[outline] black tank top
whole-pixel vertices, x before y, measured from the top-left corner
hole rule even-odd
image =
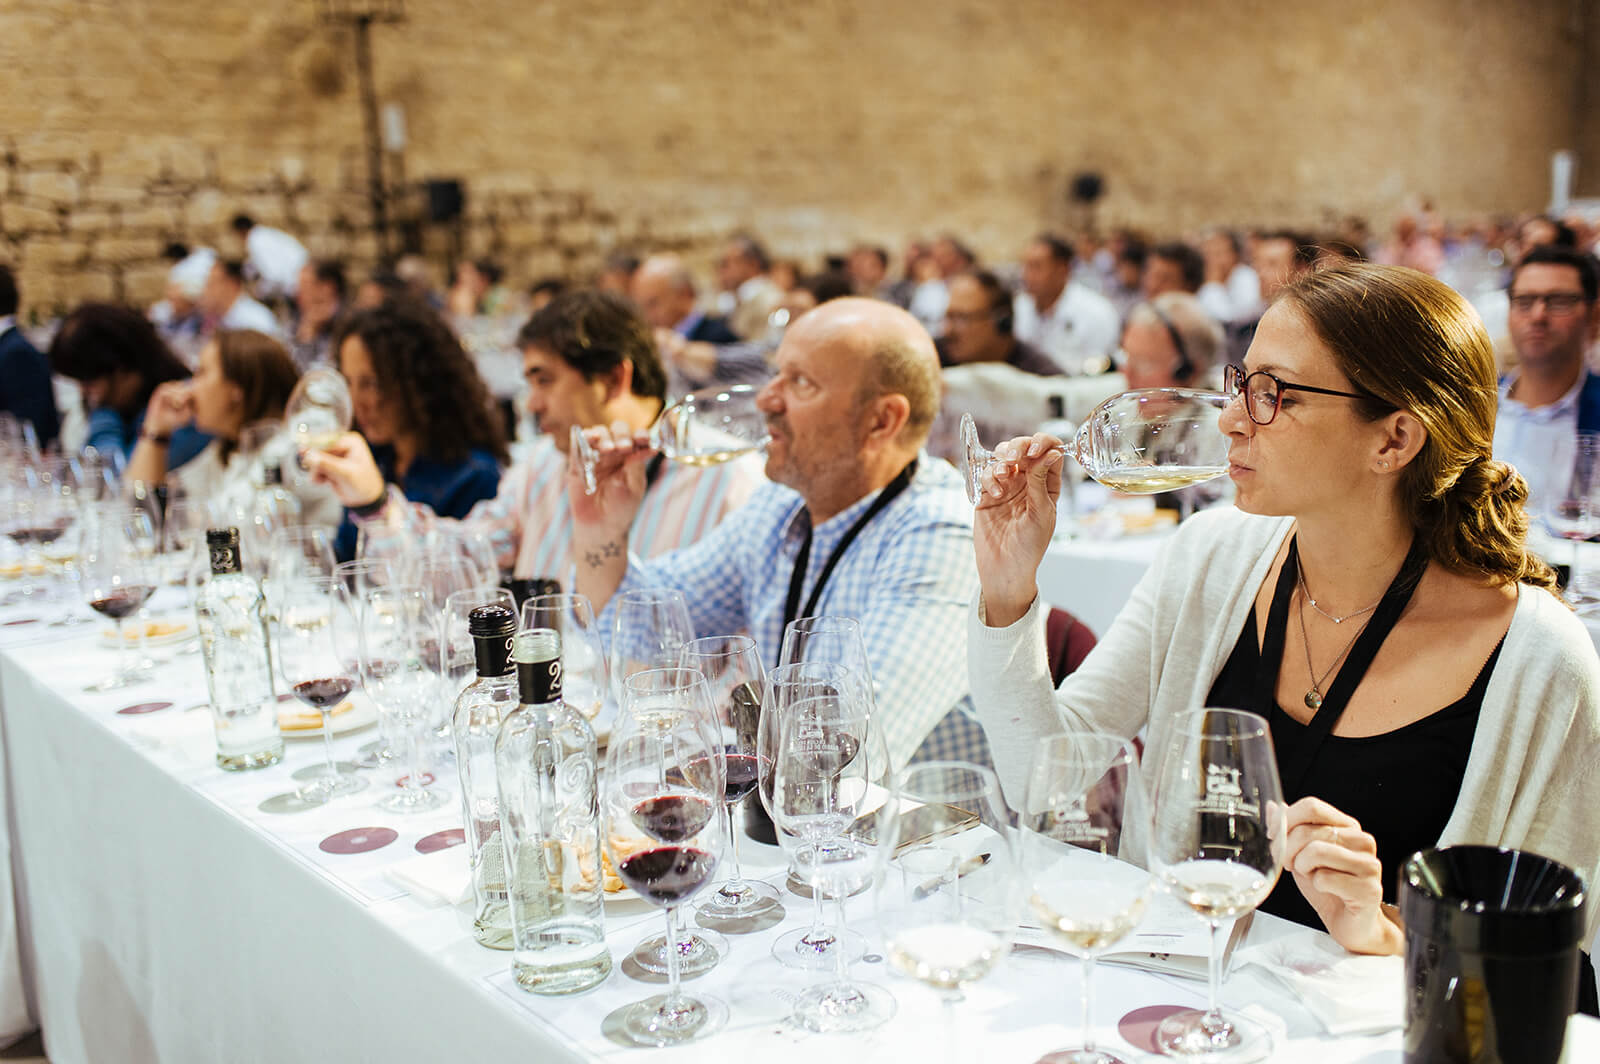
[[[1288,802],[1314,795],[1356,818],[1376,840],[1385,901],[1395,901],[1401,864],[1414,852],[1437,844],[1459,794],[1486,688],[1503,642],[1501,638],[1464,697],[1408,725],[1376,736],[1334,737],[1330,731],[1407,603],[1426,562],[1416,545],[1328,690],[1312,721],[1300,724],[1277,703],[1275,691],[1282,660],[1290,601],[1298,573],[1297,546],[1291,542],[1259,644],[1254,606],[1232,652],[1209,692],[1207,706],[1244,709],[1268,719]],[[1319,929],[1321,922],[1286,870],[1261,910]]]

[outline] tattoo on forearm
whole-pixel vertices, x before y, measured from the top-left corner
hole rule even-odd
[[[610,541],[600,545],[597,549],[584,552],[584,562],[590,569],[600,569],[606,561],[620,557],[623,552],[621,544],[615,541]]]

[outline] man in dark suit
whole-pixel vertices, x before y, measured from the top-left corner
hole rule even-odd
[[[52,388],[50,366],[44,355],[37,350],[16,326],[15,316],[19,306],[19,293],[14,276],[9,267],[0,264],[0,410],[11,414],[20,420],[31,422],[41,447],[48,446],[59,434],[59,417]]]
[[[630,294],[645,318],[653,328],[671,330],[690,342],[725,344],[738,342],[739,338],[722,319],[707,316],[697,309],[697,294],[693,276],[680,259],[673,255],[656,255],[644,260],[632,278]]]

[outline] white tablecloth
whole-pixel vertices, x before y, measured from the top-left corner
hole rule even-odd
[[[120,694],[84,695],[80,687],[107,664],[93,640],[81,637],[0,651],[0,721],[4,727],[4,792],[9,796],[21,926],[32,943],[31,976],[48,1051],[55,1064],[247,1061],[595,1060],[630,1055],[602,1034],[602,1020],[615,1009],[657,989],[617,972],[590,994],[545,1000],[510,988],[506,956],[475,945],[464,909],[423,904],[390,883],[384,867],[413,857],[417,839],[459,822],[455,806],[408,821],[373,809],[377,787],[309,812],[274,817],[256,808],[264,797],[292,789],[290,771],[320,758],[319,743],[295,741],[283,766],[233,776],[215,769],[205,713],[184,709],[204,695],[197,657],[178,657],[151,683]],[[783,1022],[788,996],[813,978],[780,968],[769,954],[772,937],[808,918],[808,903],[788,895],[785,923],[755,935],[731,936],[732,952],[718,969],[690,986],[721,996],[733,1006],[733,1023],[705,1047],[669,1052],[663,1059],[813,1060],[843,1051],[852,1059],[942,1059],[948,1040],[934,993],[886,971],[882,962],[859,964],[857,973],[889,986],[900,1004],[894,1021],[873,1034],[847,1040],[799,1034]],[[1031,1060],[1076,1038],[1079,965],[1056,955],[1024,954],[968,993],[957,1014],[964,1058]],[[1224,1000],[1281,1026],[1278,1061],[1398,1061],[1399,1033],[1333,1041],[1283,988],[1257,968],[1242,968],[1224,986]],[[1096,1022],[1105,1045],[1126,1051],[1115,1022],[1138,1006],[1202,1004],[1204,985],[1103,966],[1098,974]],[[636,900],[607,905],[614,958],[661,923],[657,912]],[[334,830],[392,826],[400,837],[384,849],[354,857],[330,857],[315,845]],[[747,844],[747,867],[781,879],[776,850]],[[118,715],[120,706],[170,700],[173,706],[144,715]],[[852,902],[852,920],[872,938],[869,900]],[[1262,917],[1249,940],[1282,934],[1283,924]],[[342,757],[371,735],[357,732],[335,741]],[[19,992],[15,970],[0,979],[6,1004]]]

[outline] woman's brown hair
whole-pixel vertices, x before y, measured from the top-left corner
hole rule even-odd
[[[299,371],[285,347],[275,339],[254,330],[220,330],[215,337],[222,377],[242,391],[240,426],[248,426],[264,420],[280,418],[299,379]],[[236,444],[237,440],[221,441],[224,461]]]
[[[1326,345],[1355,389],[1373,397],[1358,404],[1362,415],[1374,421],[1400,408],[1415,416],[1427,432],[1426,442],[1400,475],[1400,489],[1412,526],[1431,559],[1454,572],[1477,575],[1497,585],[1522,582],[1554,591],[1556,575],[1548,565],[1527,550],[1527,484],[1514,468],[1491,457],[1498,401],[1493,347],[1480,317],[1464,298],[1434,277],[1409,268],[1349,262],[1308,274],[1285,289],[1279,299],[1292,305]]]

